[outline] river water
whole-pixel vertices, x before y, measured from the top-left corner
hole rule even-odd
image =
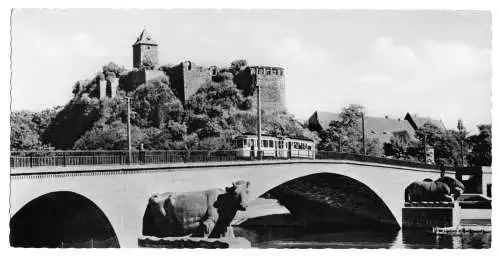
[[[415,230],[384,231],[364,230],[312,230],[293,225],[286,225],[292,218],[289,214],[275,206],[271,206],[267,203],[260,203],[260,207],[253,208],[260,212],[272,212],[271,208],[280,213],[269,219],[269,223],[256,225],[249,227],[236,226],[234,229],[235,235],[244,237],[250,241],[253,247],[260,248],[334,248],[338,249],[345,248],[397,248],[420,249],[426,248],[430,249],[437,248],[459,249],[474,248],[491,248],[491,233],[476,233],[459,236],[442,235],[438,236],[425,231]],[[491,225],[491,210],[467,209],[461,209],[460,213],[461,219],[461,223],[481,225]]]

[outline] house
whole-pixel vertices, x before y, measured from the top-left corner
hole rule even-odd
[[[421,127],[427,122],[429,122],[441,129],[446,129],[443,123],[440,119],[439,121],[429,118],[423,118],[407,113],[404,119],[399,118],[395,119],[387,116],[383,117],[377,117],[365,116],[365,133],[368,138],[374,138],[378,139],[380,143],[389,143],[392,136],[404,141],[410,141],[415,139],[415,133],[417,129]],[[320,131],[328,128],[331,121],[340,121],[340,113],[327,112],[321,111],[315,111],[308,120],[308,128],[312,131]]]

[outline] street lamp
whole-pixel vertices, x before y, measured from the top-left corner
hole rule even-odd
[[[131,110],[130,105],[130,100],[131,98],[127,96],[124,97],[127,99],[127,131],[128,149],[128,164],[130,165],[132,162],[132,154],[131,137],[131,129],[130,114]]]
[[[365,134],[365,127],[364,116],[364,112],[361,112],[362,128],[362,142],[363,150],[363,154],[366,155],[366,151]]]
[[[257,125],[257,149],[258,159],[261,160],[262,160],[261,144],[261,112],[260,93],[260,87],[257,82],[257,74],[252,74],[252,78],[254,86],[256,87],[257,93],[257,120],[258,118]]]

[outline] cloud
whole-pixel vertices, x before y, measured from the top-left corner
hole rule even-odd
[[[320,49],[310,46],[304,46],[301,42],[296,39],[292,38],[285,38],[281,40],[281,41],[273,51],[271,55],[273,59],[275,59],[283,63],[291,68],[298,67],[304,71],[312,71],[318,67],[323,65],[326,60],[325,55]]]
[[[416,112],[420,115],[443,119],[448,127],[454,127],[458,118],[469,119],[473,124],[491,120],[490,112],[491,104],[489,100],[491,96],[490,80],[491,76],[491,50],[478,48],[464,43],[423,40],[408,45],[396,44],[392,38],[382,37],[374,40],[368,49],[369,55],[363,69],[353,81],[354,84],[360,84],[356,93],[369,104],[376,105],[381,103],[381,98],[386,98],[385,102],[391,102],[385,106],[366,106],[370,108],[377,109],[381,112],[385,111],[390,112],[392,108],[404,111]],[[377,99],[370,99],[376,89],[385,93],[377,93]],[[360,85],[375,85],[374,87]]]
[[[398,67],[410,64],[416,60],[416,56],[414,51],[409,47],[401,45],[396,45],[393,39],[389,37],[378,37],[373,43],[370,48],[370,52],[373,57],[378,61],[383,63],[392,67]]]

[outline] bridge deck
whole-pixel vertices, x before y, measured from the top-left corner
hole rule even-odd
[[[217,167],[240,166],[272,165],[281,164],[295,164],[300,163],[313,164],[315,163],[320,164],[324,163],[337,164],[352,164],[359,165],[380,166],[399,169],[428,172],[440,172],[435,166],[429,166],[426,168],[419,168],[397,165],[348,160],[323,160],[317,159],[313,160],[309,159],[295,159],[291,160],[270,160],[236,161],[212,162],[182,162],[162,164],[144,164],[122,165],[95,165],[63,166],[49,166],[33,167],[11,168],[11,177],[21,176],[44,175],[70,174],[100,173],[130,173],[141,172],[164,171],[171,171],[183,169],[199,168],[208,167],[212,168]]]

